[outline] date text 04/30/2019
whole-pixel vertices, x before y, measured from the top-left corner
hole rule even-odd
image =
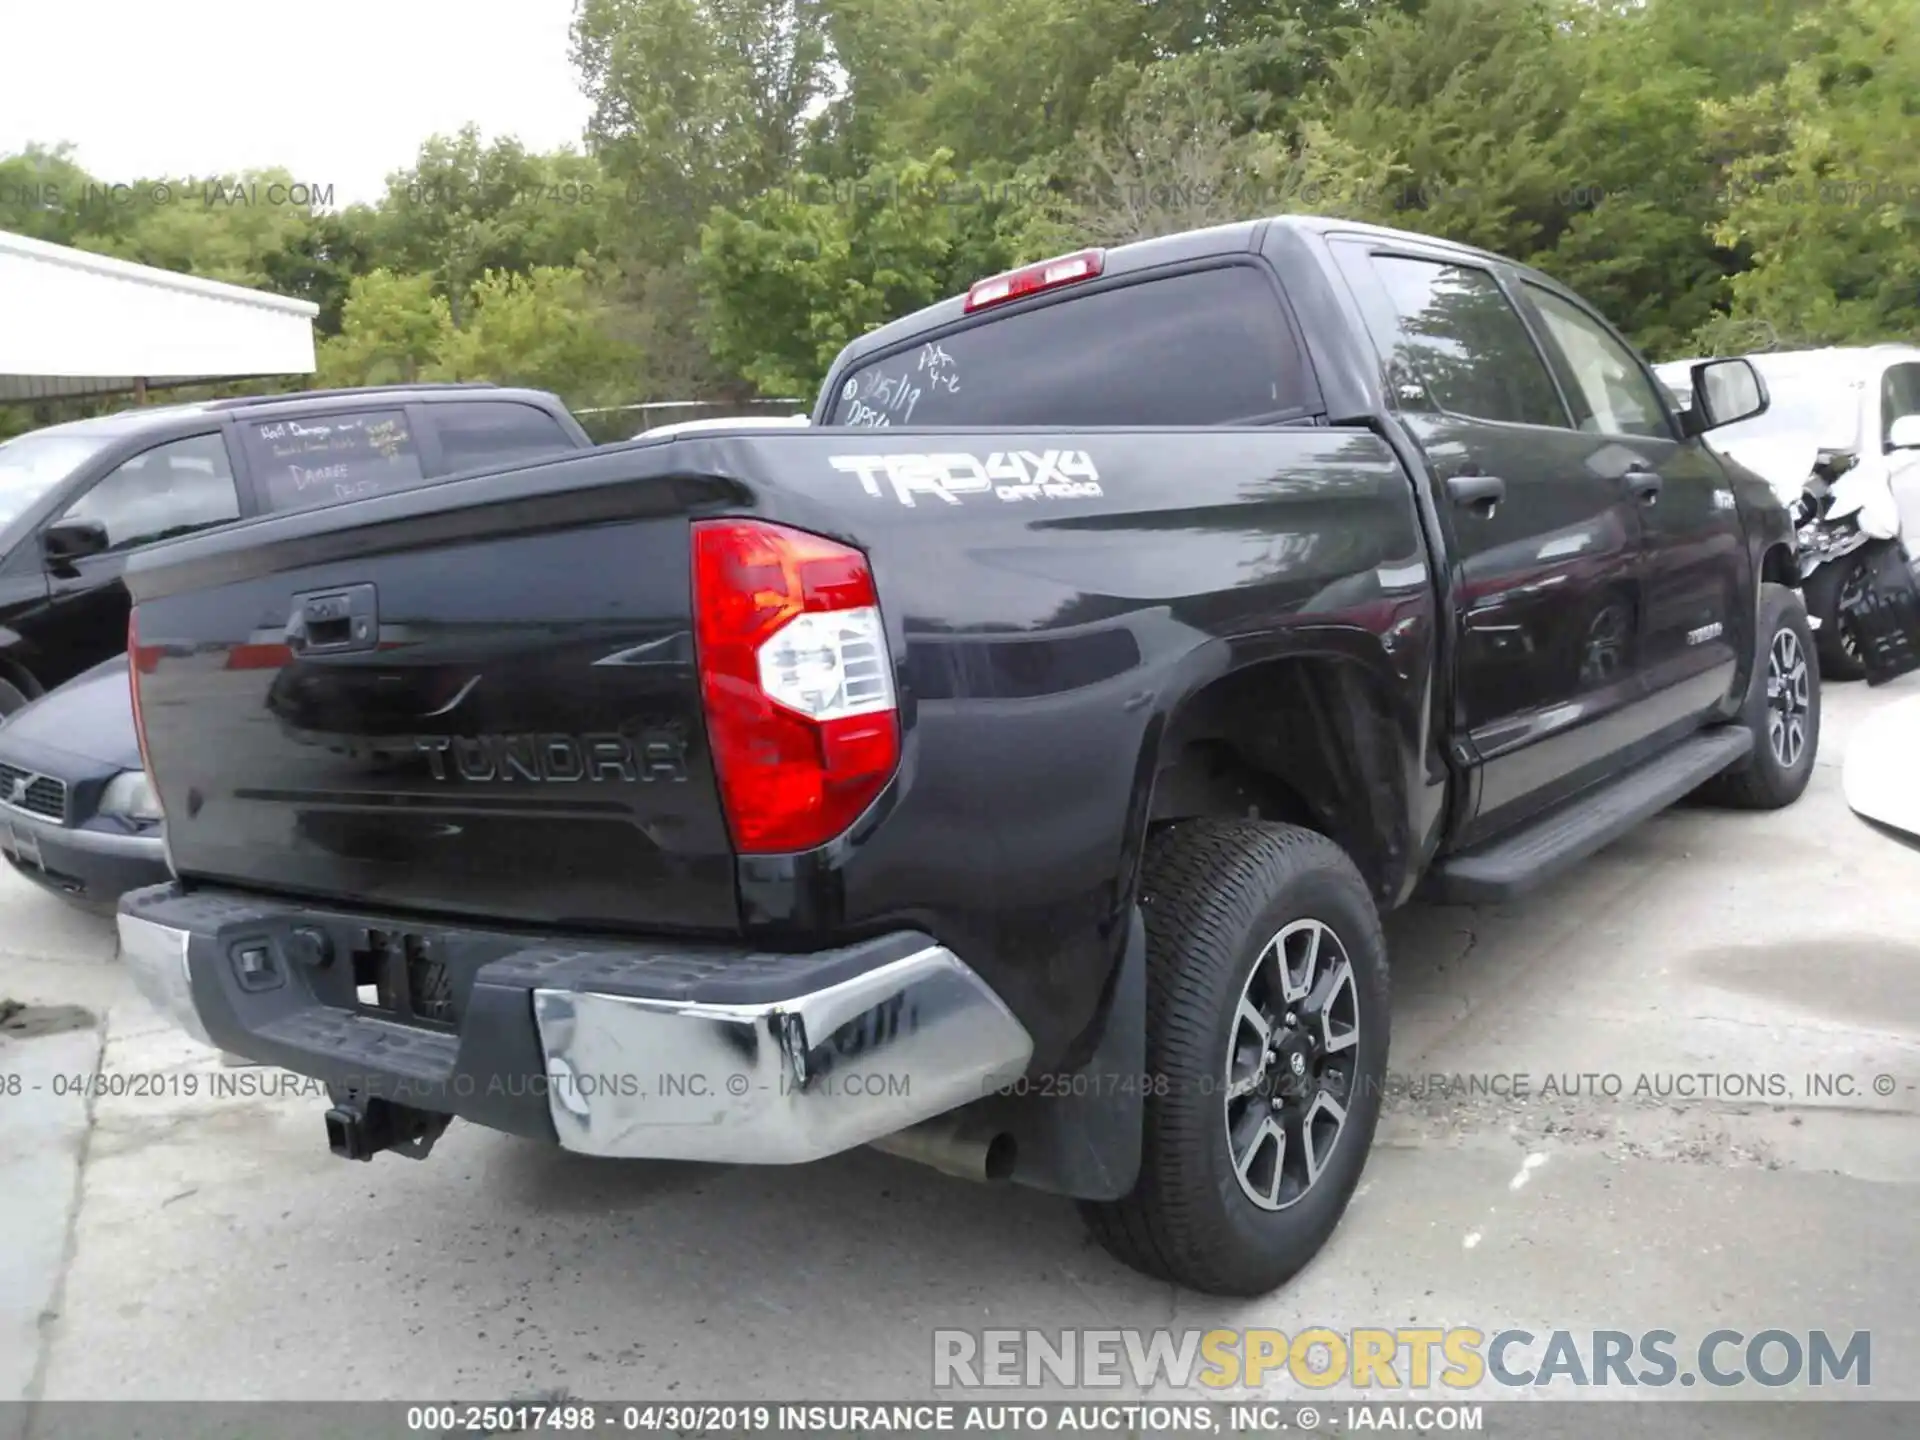
[[[426,1433],[663,1432],[684,1435],[763,1432],[827,1436],[873,1432],[914,1434],[946,1432],[1135,1434],[1143,1430],[1174,1433],[1316,1432],[1324,1422],[1355,1431],[1477,1432],[1483,1428],[1483,1407],[1477,1404],[1347,1404],[1329,1412],[1306,1403],[1137,1402],[1105,1403],[1052,1402],[1044,1404],[978,1402],[884,1403],[830,1402],[722,1404],[692,1402],[528,1403],[497,1405],[424,1405],[407,1408],[407,1429]]]

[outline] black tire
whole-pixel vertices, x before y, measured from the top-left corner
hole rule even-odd
[[[1809,785],[1817,755],[1821,714],[1820,686],[1827,673],[1823,662],[1817,670],[1811,662],[1815,641],[1801,597],[1785,586],[1769,583],[1762,585],[1757,661],[1738,722],[1754,732],[1755,745],[1751,758],[1740,767],[1716,776],[1701,789],[1702,798],[1738,809],[1779,809],[1796,801]]]
[[[1867,567],[1878,545],[1892,542],[1877,542],[1822,566],[1806,579],[1803,589],[1806,611],[1821,622],[1814,636],[1821,677],[1834,682],[1856,681],[1865,678],[1866,668],[1858,653],[1858,645],[1846,633],[1839,604],[1840,592]]]
[[[7,718],[30,702],[29,697],[19,688],[4,678],[0,678],[0,724],[4,724]]]
[[[1386,1082],[1389,1006],[1386,946],[1374,900],[1356,867],[1331,840],[1300,827],[1236,820],[1179,822],[1152,837],[1143,869],[1142,904],[1147,940],[1147,1090],[1141,1173],[1131,1194],[1116,1202],[1080,1206],[1092,1234],[1115,1258],[1151,1276],[1218,1296],[1262,1296],[1287,1281],[1314,1257],[1339,1223],[1367,1161]],[[1238,1047],[1257,1034],[1237,1017],[1259,962],[1290,925],[1296,938],[1332,934],[1351,974],[1350,1010],[1335,957],[1316,968],[1303,958],[1300,975],[1322,984],[1288,1006],[1303,1021],[1298,1028],[1272,1027],[1276,1044],[1294,1047],[1283,1061],[1264,1043]],[[1241,1150],[1268,1203],[1254,1199],[1236,1169],[1228,1121],[1236,1112],[1258,1137],[1276,1112],[1285,1128],[1301,1116],[1323,1134],[1332,1115],[1310,1098],[1317,1073],[1332,1096],[1337,1070],[1345,1070],[1345,1117],[1326,1138],[1315,1174],[1288,1200],[1279,1146],[1269,1137]],[[1226,1090],[1237,1052],[1274,1086],[1297,1087],[1302,1098],[1277,1099],[1257,1088],[1230,1101]],[[1356,1029],[1358,1042],[1294,1067],[1291,1055],[1310,1049],[1309,1031],[1336,1034],[1342,1039]],[[1304,1024],[1318,994],[1330,1022],[1317,1027]],[[1261,976],[1277,976],[1270,958]]]

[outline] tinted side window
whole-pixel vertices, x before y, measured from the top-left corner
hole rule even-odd
[[[917,425],[1071,426],[1220,424],[1311,409],[1314,386],[1267,277],[1249,266],[1227,266],[1100,291],[984,323],[869,364],[842,380],[829,423],[867,427]]]
[[[1389,297],[1396,321],[1391,355],[1395,370],[1425,392],[1432,408],[1472,418],[1566,428],[1570,422],[1544,361],[1521,320],[1489,272],[1474,268],[1399,257],[1373,256],[1372,268]],[[1395,388],[1404,406],[1410,396],[1404,381]]]
[[[422,467],[404,411],[394,410],[309,415],[292,419],[241,422],[240,432],[252,466],[265,484],[268,508],[277,511],[329,504],[410,488],[423,482]]]
[[[474,470],[571,450],[575,447],[555,418],[528,404],[499,402],[434,403],[425,411],[440,438],[443,467],[449,473]]]
[[[240,512],[234,479],[222,436],[214,434],[186,438],[157,446],[127,460],[70,505],[61,520],[96,521],[106,527],[110,550],[121,550],[239,519]]]
[[[1889,367],[1884,374],[1882,384],[1881,425],[1883,450],[1891,439],[1891,428],[1893,421],[1907,415],[1920,414],[1920,363],[1904,363]]]
[[[1636,357],[1584,311],[1552,292],[1523,281],[1551,336],[1562,353],[1585,408],[1578,428],[1587,432],[1668,438],[1673,435],[1658,395]]]

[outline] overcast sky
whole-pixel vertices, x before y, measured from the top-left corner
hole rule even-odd
[[[534,150],[579,143],[589,109],[568,59],[572,0],[331,0],[313,5],[240,0],[174,0],[173,4],[139,5],[127,0],[22,0],[6,5],[4,58],[0,58],[0,155],[19,151],[28,141],[74,143],[81,165],[109,184],[160,175],[196,178],[277,164],[313,187],[332,186],[336,206],[379,197],[386,173],[410,164],[424,138],[474,121],[488,139],[512,134]]]

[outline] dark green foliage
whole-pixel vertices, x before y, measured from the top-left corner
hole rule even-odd
[[[1089,243],[1112,243],[1223,219],[1294,210],[1341,213],[1464,240],[1531,262],[1585,293],[1656,358],[1754,346],[1912,339],[1920,326],[1920,0],[940,0],[583,0],[576,13],[573,56],[595,108],[582,153],[535,154],[472,131],[429,139],[376,206],[229,205],[203,195],[163,206],[110,202],[64,149],[39,147],[0,160],[0,228],[315,300],[328,379],[491,371],[558,386],[577,404],[808,393],[847,338],[1004,266]],[[0,412],[0,434],[45,416]]]

